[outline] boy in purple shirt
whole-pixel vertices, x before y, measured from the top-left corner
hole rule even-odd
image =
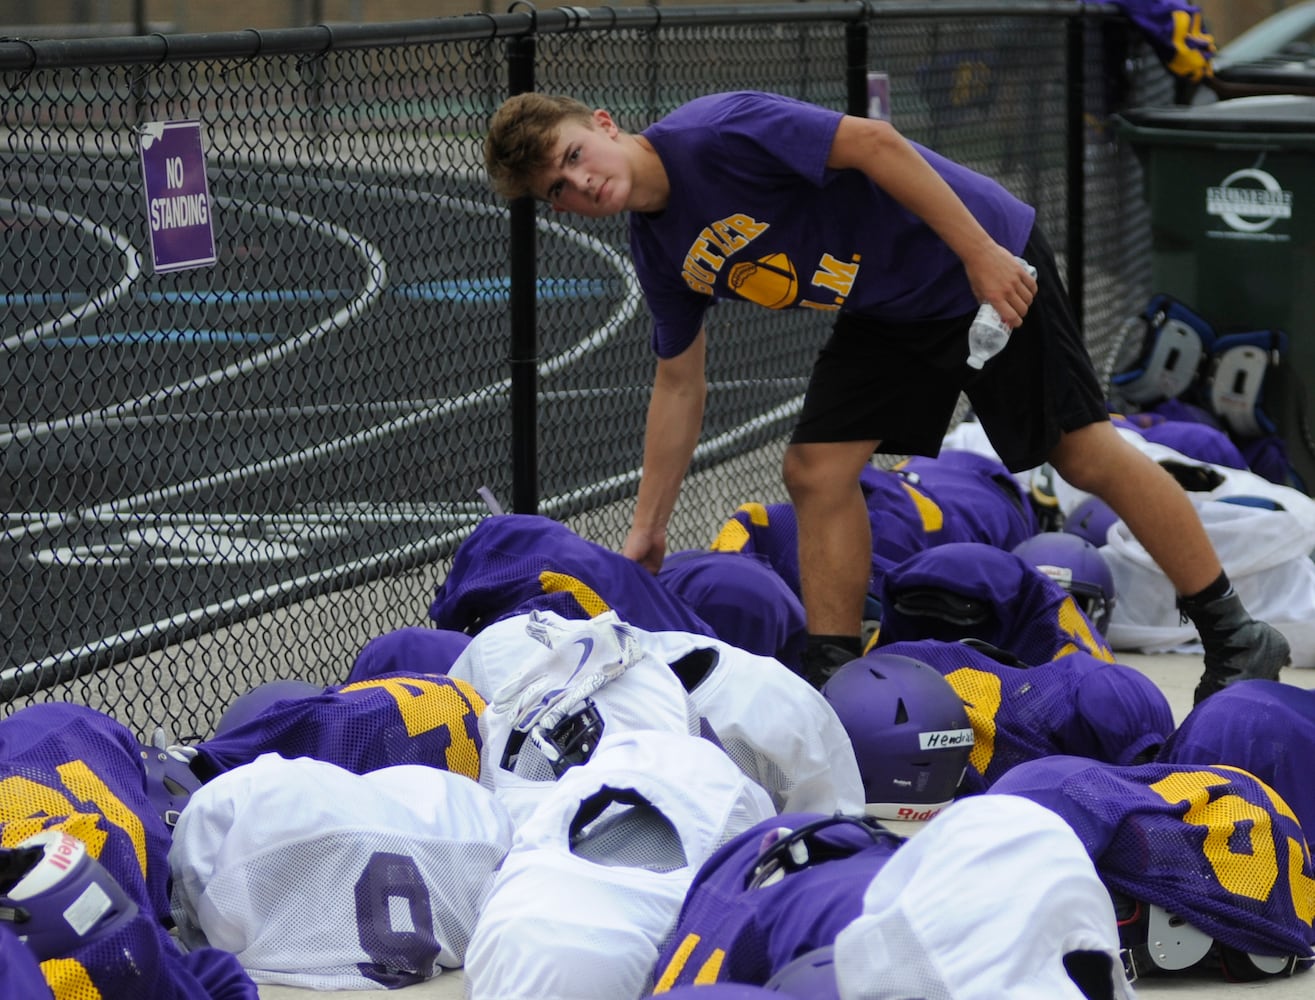
[[[1035,211],[994,181],[904,139],[888,122],[860,118],[760,91],[698,97],[638,134],[623,131],[609,114],[568,98],[529,93],[510,98],[495,114],[485,144],[486,167],[497,191],[507,197],[533,195],[559,210],[596,218],[629,212],[631,253],[654,320],[652,343],[658,361],[648,413],[642,478],[624,554],[657,572],[665,554],[667,525],[699,436],[706,397],[704,312],[714,298],[739,298],[771,308],[805,308],[832,314],[834,329],[815,362],[802,411],[784,459],[783,476],[798,518],[801,586],[811,640],[805,668],[818,684],[857,653],[869,572],[870,528],[858,476],[874,452],[935,456],[963,391],[1006,465],[1015,472],[1049,462],[1068,482],[1109,502],[1166,572],[1203,639],[1206,669],[1196,693],[1199,700],[1237,678],[1275,678],[1291,656],[1283,635],[1250,617],[1236,597],[1191,502],[1169,474],[1120,438],[1109,422],[1104,399],[1049,248],[1035,223]],[[967,330],[980,303],[990,303],[1014,330],[1004,350],[978,371],[967,366]]]

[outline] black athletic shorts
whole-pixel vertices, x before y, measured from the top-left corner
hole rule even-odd
[[[802,411],[791,440],[795,443],[879,440],[878,453],[936,456],[963,391],[996,451],[1011,472],[1043,464],[1063,433],[1109,418],[1104,395],[1074,317],[1052,253],[1038,227],[1034,229],[1022,256],[1037,269],[1038,292],[1022,324],[1012,332],[1006,347],[979,371],[967,366],[967,331],[973,316],[896,325],[842,312],[814,365]]]

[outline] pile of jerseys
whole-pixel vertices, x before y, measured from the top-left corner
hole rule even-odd
[[[502,620],[462,645],[446,674],[390,673],[310,692],[284,693],[192,750],[197,783],[172,832],[152,804],[139,741],[117,721],[87,708],[59,703],[31,706],[0,722],[2,904],[31,914],[28,923],[0,920],[0,946],[18,954],[0,973],[5,995],[30,996],[38,975],[55,995],[150,996],[222,1000],[255,997],[257,982],[321,989],[399,988],[460,968],[472,999],[600,1000],[674,993],[691,984],[777,985],[800,964],[825,977],[834,997],[1079,997],[1074,977],[1095,976],[1113,996],[1130,996],[1129,978],[1158,972],[1145,939],[1158,913],[1191,925],[1185,961],[1214,963],[1236,977],[1302,969],[1315,941],[1315,873],[1302,825],[1315,825],[1315,802],[1303,774],[1315,746],[1315,693],[1265,680],[1233,685],[1199,704],[1178,729],[1136,672],[1080,650],[1029,669],[984,647],[924,638],[882,647],[933,665],[965,699],[978,740],[961,797],[909,839],[865,815],[856,759],[825,698],[778,662],[694,633],[645,632],[608,613],[584,621],[534,611]],[[53,831],[77,840],[107,876],[38,886],[29,838]],[[93,916],[67,928],[68,898],[80,898]],[[87,899],[118,899],[90,911]]]

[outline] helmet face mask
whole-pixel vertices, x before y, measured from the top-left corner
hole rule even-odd
[[[1016,546],[1013,552],[1031,564],[1070,594],[1079,608],[1102,635],[1106,634],[1115,603],[1115,584],[1109,565],[1099,548],[1080,536],[1065,532],[1050,532],[1033,536]]]
[[[1298,963],[1298,957],[1248,954],[1218,942],[1183,919],[1158,906],[1135,899],[1113,889],[1109,889],[1115,910],[1125,974],[1130,982],[1161,971],[1174,972],[1194,967],[1211,958],[1218,962],[1226,978],[1232,981],[1249,981],[1292,974]]]
[[[148,798],[170,830],[175,827],[192,793],[201,787],[202,781],[190,768],[190,760],[196,756],[195,748],[168,744],[162,729],[157,729],[152,744],[139,744],[139,754],[143,767]]]
[[[883,839],[895,836],[871,816],[851,816],[839,812],[792,829],[778,828],[776,837],[764,846],[756,862],[746,877],[745,890],[753,890],[774,884],[790,873],[837,858],[850,857],[854,851],[850,848],[837,848],[817,836],[821,831],[837,825],[852,825],[867,833],[875,844],[881,843]]]
[[[942,675],[929,665],[912,657],[883,653],[878,649],[841,667],[823,687],[821,692],[836,712],[853,745],[863,783],[868,814],[884,819],[912,821],[928,820],[953,801],[968,764],[975,738],[963,701]]]

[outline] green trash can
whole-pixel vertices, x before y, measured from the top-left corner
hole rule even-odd
[[[1288,334],[1288,363],[1270,371],[1264,384],[1265,409],[1277,425],[1292,464],[1308,493],[1315,489],[1315,437],[1306,386],[1315,387],[1315,117],[1315,96],[1275,95],[1238,98],[1204,105],[1147,107],[1125,111],[1117,120],[1119,130],[1132,144],[1142,164],[1152,229],[1152,291],[1174,296],[1209,321],[1221,332],[1278,329]]]

